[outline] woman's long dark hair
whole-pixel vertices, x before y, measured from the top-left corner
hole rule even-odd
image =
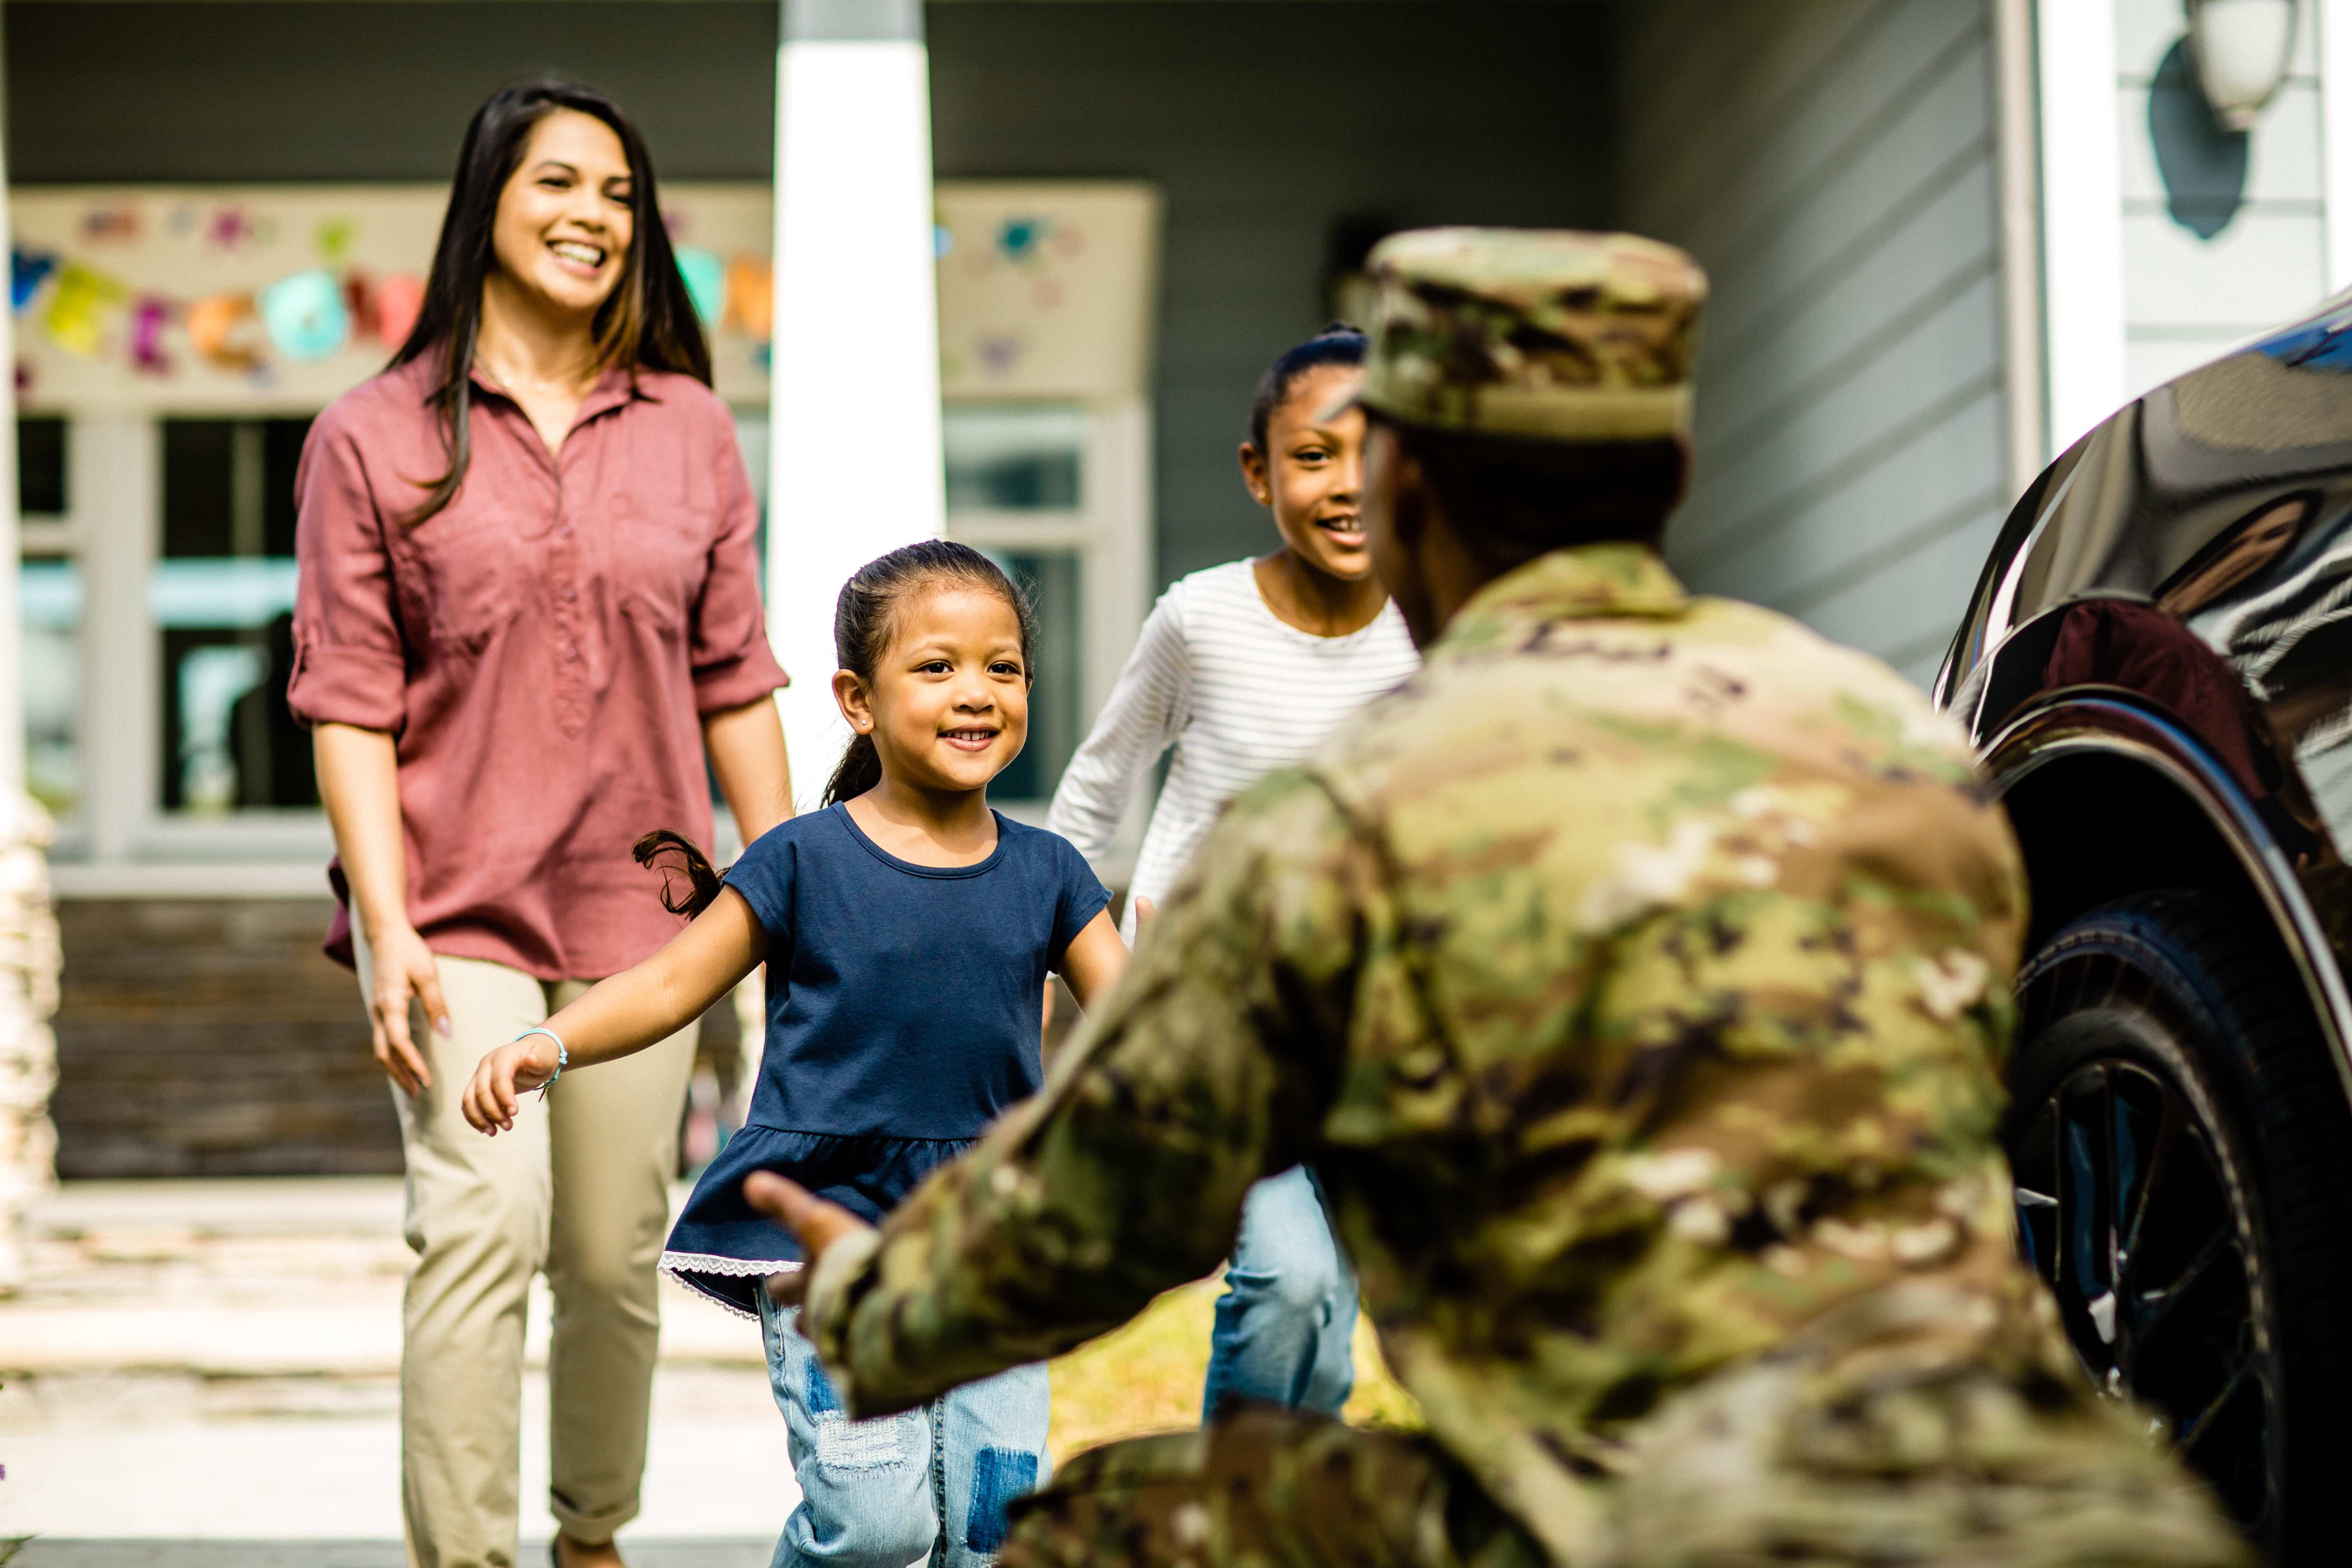
[[[866,563],[845,583],[835,604],[835,636],[838,665],[870,685],[898,628],[900,609],[913,596],[948,587],[965,587],[1000,595],[1013,610],[1018,624],[1024,670],[1029,670],[1036,634],[1032,597],[986,555],[962,543],[933,540],[905,546]],[[663,873],[663,903],[672,913],[693,918],[717,900],[725,876],[688,837],[665,828],[647,834],[636,843],[632,853],[640,865]],[[872,736],[855,735],[828,783],[822,803],[827,806],[862,795],[881,782],[881,766]]]
[[[469,465],[470,377],[479,326],[483,284],[495,262],[493,235],[500,195],[520,164],[532,130],[551,111],[569,109],[601,120],[619,137],[631,173],[633,236],[617,283],[592,323],[601,364],[655,368],[711,381],[709,352],[702,327],[677,267],[661,215],[652,162],[640,133],[617,104],[593,88],[544,79],[509,87],[484,102],[467,127],[419,316],[389,363],[394,368],[446,348],[433,400],[439,406],[449,468],[438,479],[417,481],[428,490],[423,506],[406,521],[412,527],[443,510],[457,493]]]

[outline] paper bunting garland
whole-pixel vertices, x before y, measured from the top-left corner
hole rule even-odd
[[[246,375],[265,375],[272,358],[303,363],[328,359],[362,342],[396,350],[412,332],[425,305],[425,280],[411,273],[373,276],[358,267],[306,269],[279,279],[261,289],[184,300],[136,289],[97,267],[46,250],[18,247],[11,254],[11,309],[24,314],[47,294],[39,318],[47,336],[63,350],[87,359],[118,352],[139,374],[165,377],[180,369],[168,347],[170,332],[183,331],[198,359],[219,371]],[[772,269],[767,257],[745,254],[725,257],[702,247],[678,247],[673,254],[693,306],[707,330],[736,332],[760,345],[754,356],[762,370],[772,321]],[[210,214],[206,238],[229,249],[262,237],[270,222],[255,223],[238,207],[222,207]],[[312,237],[320,252],[332,256],[346,250],[352,236],[348,225],[322,223]],[[167,226],[176,232],[194,226],[196,213],[175,208]],[[123,225],[112,217],[100,227],[108,240],[122,237]]]
[[[289,275],[260,291],[257,306],[272,343],[288,360],[302,363],[327,358],[340,351],[351,338],[351,316],[346,308],[342,287],[330,272],[319,269]]]

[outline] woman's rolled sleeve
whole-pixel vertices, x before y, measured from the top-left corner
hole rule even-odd
[[[397,732],[405,716],[406,670],[393,567],[380,515],[355,443],[332,409],[317,421],[306,441],[296,479],[298,578],[294,618],[295,658],[286,696],[293,714],[304,723],[338,722]]]
[[[761,597],[756,544],[759,509],[730,429],[717,458],[720,470],[725,519],[710,549],[709,572],[693,608],[689,654],[698,711],[705,715],[750,703],[788,684],[789,678],[776,659],[769,643]]]

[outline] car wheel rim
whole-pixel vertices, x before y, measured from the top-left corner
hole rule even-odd
[[[2162,1415],[2160,1429],[2177,1453],[2206,1477],[2240,1526],[2260,1535],[2275,1516],[2283,1426],[2274,1344],[2263,1309],[2263,1272],[2248,1217],[2190,1100],[2167,1079],[2127,1058],[2101,1058],[2079,1064],[2034,1110],[2015,1160],[2021,1245],[2056,1298],[2068,1336],[2095,1385],[2110,1398],[2132,1396]]]

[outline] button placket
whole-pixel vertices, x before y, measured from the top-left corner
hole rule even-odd
[[[568,736],[583,732],[588,720],[586,662],[583,656],[581,619],[578,605],[578,588],[581,574],[580,551],[574,525],[570,520],[562,478],[562,455],[558,453],[554,468],[554,526],[550,533],[549,571],[556,658],[555,682],[556,711],[561,731]]]

